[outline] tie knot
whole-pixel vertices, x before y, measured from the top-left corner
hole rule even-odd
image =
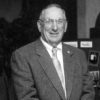
[[[57,56],[57,48],[53,48],[52,50],[53,56]]]

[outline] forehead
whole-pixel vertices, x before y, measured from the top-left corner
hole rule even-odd
[[[64,13],[62,9],[55,7],[51,7],[44,10],[44,18],[51,19],[60,19],[64,18]]]

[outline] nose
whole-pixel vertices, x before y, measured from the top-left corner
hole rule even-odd
[[[52,29],[55,33],[57,30],[57,22],[55,20],[52,27]]]

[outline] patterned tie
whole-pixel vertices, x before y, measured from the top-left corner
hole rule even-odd
[[[65,93],[65,97],[66,95],[65,82],[64,76],[62,72],[61,65],[57,57],[57,48],[53,48],[52,51],[52,57],[53,63],[55,67],[61,82],[63,88]]]

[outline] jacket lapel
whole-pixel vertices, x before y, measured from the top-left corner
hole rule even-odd
[[[64,63],[65,77],[66,86],[67,96],[68,100],[69,100],[72,89],[72,85],[73,81],[72,83],[73,77],[74,66],[74,62],[75,58],[73,61],[73,57],[74,53],[66,46],[68,45],[63,44],[63,57]]]
[[[40,63],[47,75],[47,76],[53,85],[56,90],[63,99],[64,100],[65,100],[65,97],[63,89],[59,78],[54,66],[52,62],[52,60],[47,51],[40,40],[39,40],[36,46],[36,52],[39,56],[39,59],[38,59]]]

